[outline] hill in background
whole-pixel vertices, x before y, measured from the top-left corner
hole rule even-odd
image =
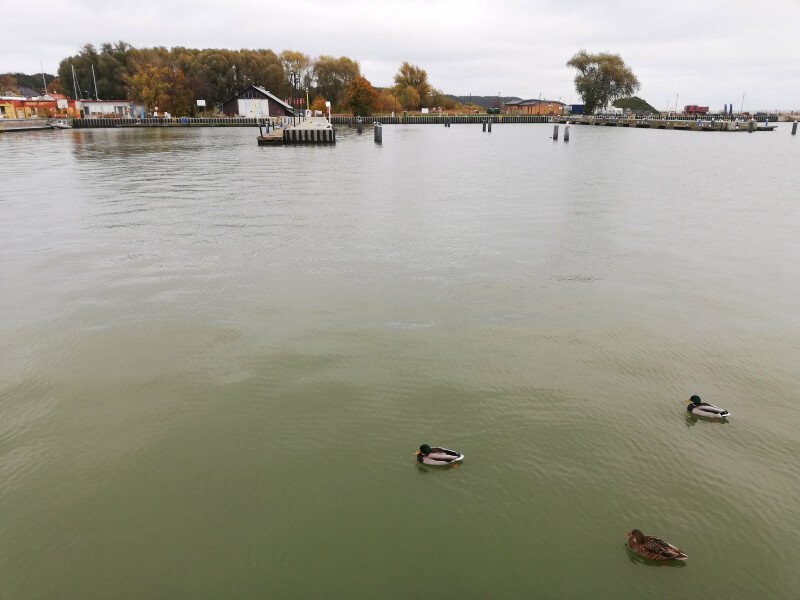
[[[448,94],[447,96],[454,99],[460,103],[465,104],[471,101],[475,105],[485,108],[497,108],[498,96],[458,95],[454,95]],[[520,100],[521,98],[514,96],[500,96],[500,102],[503,103],[514,100]]]
[[[613,102],[613,106],[618,108],[627,109],[636,112],[650,112],[655,113],[660,112],[644,100],[635,96],[634,97],[622,98]]]

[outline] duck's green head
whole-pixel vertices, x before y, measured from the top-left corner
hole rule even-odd
[[[422,454],[426,456],[430,454],[431,450],[431,447],[427,444],[422,444],[419,449]]]
[[[689,402],[696,406],[699,406],[702,402],[700,397],[696,395],[692,395],[689,400],[688,402]]]

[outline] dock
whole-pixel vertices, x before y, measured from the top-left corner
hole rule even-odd
[[[750,121],[742,122],[727,120],[689,120],[655,119],[643,118],[639,119],[619,117],[569,116],[553,119],[557,123],[600,126],[689,131],[768,132],[776,129],[777,125],[766,124],[762,122]]]
[[[283,128],[273,128],[271,131],[268,125],[266,133],[260,126],[260,135],[256,138],[259,146],[279,144],[336,144],[336,131],[325,117],[310,117],[295,125]]]

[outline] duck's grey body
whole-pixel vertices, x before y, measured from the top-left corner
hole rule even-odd
[[[419,451],[417,453],[417,460],[422,464],[433,466],[443,466],[463,462],[464,455],[456,451],[441,447],[432,447],[427,455],[424,454]]]
[[[687,407],[687,411],[694,415],[702,417],[715,419],[718,418],[726,418],[730,416],[729,411],[708,403],[702,402],[697,405],[690,403]]]

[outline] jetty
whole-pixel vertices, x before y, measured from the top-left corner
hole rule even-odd
[[[699,131],[758,132],[766,132],[775,130],[777,126],[766,122],[727,120],[708,120],[698,119],[694,120],[680,119],[638,118],[586,116],[566,116],[553,119],[555,123],[616,127],[693,131]]]
[[[330,122],[325,117],[309,117],[295,125],[286,127],[275,127],[270,130],[270,125],[266,124],[266,131],[261,127],[257,139],[258,146],[280,144],[336,144],[336,133]]]

